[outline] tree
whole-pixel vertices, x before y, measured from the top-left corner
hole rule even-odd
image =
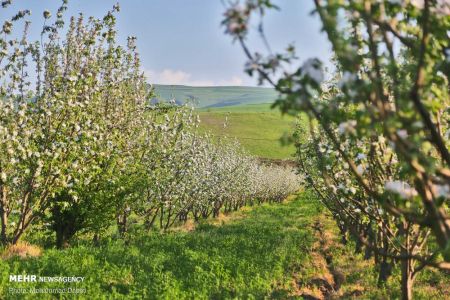
[[[332,45],[337,69],[331,79],[324,82],[321,60],[308,59],[292,73],[284,71],[277,82],[272,78],[286,64],[292,65],[296,62],[295,47],[289,46],[286,52],[267,56],[251,52],[246,43],[250,20],[256,14],[263,15],[266,10],[276,8],[269,0],[258,0],[230,6],[225,15],[226,32],[239,42],[248,58],[246,70],[250,75],[257,74],[260,81],[272,84],[281,94],[276,106],[286,113],[306,112],[311,120],[312,144],[298,143],[299,158],[309,176],[311,185],[336,218],[344,232],[356,227],[354,235],[385,262],[387,258],[402,262],[402,292],[405,299],[411,299],[413,275],[426,266],[450,269],[450,225],[448,202],[450,196],[449,113],[449,77],[450,55],[448,30],[450,22],[450,7],[447,1],[369,1],[365,0],[331,1],[314,0],[315,10]],[[373,228],[383,235],[375,242]],[[338,189],[339,183],[351,185],[343,191]],[[395,238],[400,242],[390,243],[388,239]],[[314,145],[323,144],[324,152]],[[332,174],[343,174],[338,180]],[[413,269],[414,262],[420,265]],[[264,37],[261,25],[260,33]],[[434,238],[428,238],[429,232]]]
[[[64,40],[58,33],[64,28],[63,13],[67,7],[67,1],[63,1],[52,25],[45,25],[52,15],[47,10],[43,14],[45,21],[40,42],[27,42],[27,33],[30,23],[25,21],[23,38],[19,41],[14,38],[8,39],[12,31],[12,26],[28,15],[30,11],[21,11],[4,23],[0,43],[2,50],[0,61],[2,84],[0,88],[0,142],[1,238],[2,243],[16,243],[31,224],[44,218],[50,211],[53,215],[53,224],[60,242],[68,239],[81,227],[85,227],[88,216],[95,216],[104,211],[104,202],[115,198],[117,190],[106,190],[107,183],[115,182],[127,169],[127,163],[134,149],[130,139],[138,133],[137,126],[144,115],[149,92],[139,66],[139,57],[135,51],[134,38],[130,37],[126,48],[116,45],[115,14],[119,9],[117,5],[100,20],[92,18],[85,22],[83,15],[71,19]],[[34,88],[28,73],[32,67],[36,68]],[[9,6],[10,1],[3,1],[3,7]],[[73,228],[67,230],[71,221]],[[70,217],[70,222],[61,220]]]

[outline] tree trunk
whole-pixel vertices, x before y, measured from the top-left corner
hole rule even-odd
[[[387,280],[392,273],[392,266],[393,262],[389,263],[387,257],[385,256],[380,256],[380,262],[376,262],[377,265],[379,263],[380,266],[378,280],[378,285],[379,287],[383,285],[383,284],[387,282]],[[383,245],[382,249],[384,253],[388,253],[389,249],[389,242],[386,235],[383,234],[383,238],[382,239]],[[377,255],[376,258],[378,260]]]
[[[58,249],[60,249],[67,248],[69,245],[69,239],[70,239],[66,233],[64,227],[60,226],[56,231],[56,245]]]
[[[387,258],[384,257],[382,262],[380,264],[379,274],[377,283],[380,288],[385,282],[386,284],[387,280],[391,274],[392,267],[391,264],[388,263]]]
[[[347,228],[345,224],[341,225],[338,221],[338,226],[341,233],[341,242],[343,245],[347,245],[348,242],[347,237]]]
[[[413,274],[412,261],[409,259],[403,259],[401,262],[401,271],[402,275],[401,279],[401,283],[402,299],[405,300],[410,300],[412,299],[413,279]]]
[[[93,237],[93,240],[92,240],[95,247],[98,247],[100,244],[100,240],[99,233],[96,232]]]
[[[355,241],[355,253],[357,254],[362,253],[362,247],[363,245],[360,239],[360,238],[357,237]]]
[[[401,252],[402,256],[405,257],[401,261],[401,282],[402,300],[408,300],[412,299],[412,292],[414,275],[414,271],[413,260],[409,258],[406,258],[407,256],[411,255],[410,235],[409,231],[410,227],[409,223],[404,222],[400,226],[401,233],[405,236],[405,240]]]
[[[0,238],[0,242],[4,245],[8,244],[7,243],[7,227],[8,217],[6,209],[6,201],[7,197],[6,192],[6,187],[2,186],[1,190],[0,205],[0,219],[1,225]]]
[[[373,231],[372,223],[369,223],[365,231],[365,233],[368,239],[369,243],[373,245],[377,245],[376,236]],[[365,252],[364,258],[365,260],[369,260],[372,256],[373,255],[373,251],[371,247],[366,247]]]
[[[126,234],[127,230],[127,216],[125,211],[123,214],[120,214],[120,212],[117,216],[117,224],[119,232],[119,233],[122,237]]]
[[[7,244],[7,231],[6,233],[7,227],[7,214],[6,209],[4,209],[3,205],[0,204],[0,212],[1,224],[1,228],[0,239],[2,244],[5,245]]]

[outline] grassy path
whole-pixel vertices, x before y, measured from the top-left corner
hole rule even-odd
[[[398,298],[398,282],[394,280],[384,288],[376,288],[376,273],[370,261],[364,261],[361,254],[354,254],[352,245],[343,246],[338,240],[333,221],[323,213],[307,192],[297,198],[281,204],[267,204],[242,210],[195,226],[186,226],[168,233],[143,233],[126,244],[120,239],[104,239],[99,247],[94,247],[90,244],[75,246],[66,250],[46,250],[40,258],[0,260],[0,299],[54,299],[51,294],[12,294],[8,292],[9,288],[86,288],[86,294],[66,294],[63,298],[74,299],[264,299],[331,299],[335,298],[390,299]],[[448,291],[449,281],[432,272],[428,272],[417,282],[416,299],[441,299]],[[84,282],[77,285],[72,283],[8,283],[9,274],[37,274],[43,276],[82,276],[86,278]]]

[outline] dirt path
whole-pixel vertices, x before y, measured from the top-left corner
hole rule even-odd
[[[329,232],[325,231],[320,219],[318,217],[312,226],[314,230],[314,237],[315,241],[311,253],[311,258],[312,268],[318,271],[315,276],[306,280],[303,278],[296,278],[296,283],[298,287],[297,294],[305,299],[330,299],[338,295],[339,290],[342,283],[345,279],[344,275],[340,271],[336,270],[333,264],[333,257],[330,248],[330,243],[333,242]]]
[[[294,280],[296,288],[293,297],[301,297],[304,299],[318,300],[327,299],[336,299],[357,297],[363,295],[363,289],[355,288],[350,291],[344,292],[341,288],[346,282],[347,272],[338,266],[337,259],[333,254],[338,249],[342,249],[343,246],[339,243],[337,238],[333,232],[327,228],[330,224],[328,218],[322,215],[318,215],[311,226],[314,234],[314,242],[310,254],[311,258],[308,266],[303,266],[303,270],[314,270],[314,273],[307,274],[299,272],[294,275]]]

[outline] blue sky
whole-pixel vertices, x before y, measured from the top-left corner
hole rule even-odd
[[[257,85],[256,79],[248,77],[242,70],[246,60],[242,50],[238,44],[233,44],[231,38],[224,34],[224,29],[220,24],[225,9],[221,0],[120,0],[121,11],[118,17],[118,25],[119,37],[123,42],[129,34],[138,37],[138,48],[142,58],[143,67],[151,82],[165,84],[181,84],[202,86],[209,85]],[[313,8],[313,0],[277,0],[273,2],[280,6],[281,11],[270,11],[265,18],[265,30],[273,51],[284,49],[290,43],[294,43],[301,59],[316,57],[328,62],[331,52],[330,47],[324,34],[320,33],[320,25],[317,14],[311,17],[310,13]],[[67,17],[82,12],[87,15],[100,17],[118,1],[108,0],[69,0],[69,10],[66,14]],[[32,12],[31,19],[35,28],[41,29],[43,10],[48,9],[54,14],[60,2],[55,0],[41,0],[37,1],[15,0],[13,8],[29,8]],[[250,47],[256,51],[264,49],[258,36],[255,32],[248,40]],[[5,12],[0,9],[0,22],[4,20]],[[13,13],[10,8],[7,12]]]

